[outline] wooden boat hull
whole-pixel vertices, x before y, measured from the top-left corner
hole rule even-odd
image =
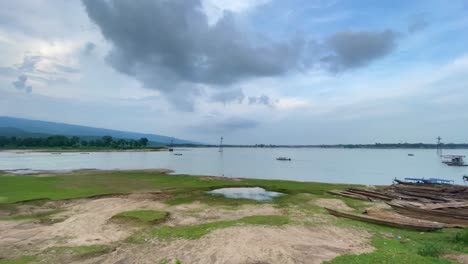
[[[468,217],[462,208],[458,209],[459,213],[455,210],[441,211],[434,210],[421,208],[404,204],[393,202],[387,202],[387,204],[391,206],[395,211],[403,215],[431,221],[436,221],[442,223],[464,226],[468,226]]]
[[[433,231],[441,229],[448,226],[441,224],[437,223],[431,224],[416,224],[399,222],[394,220],[387,220],[375,217],[364,215],[360,215],[352,213],[345,212],[334,210],[329,208],[325,208],[329,213],[335,216],[342,217],[365,222],[382,225],[400,228],[405,229],[421,231]]]

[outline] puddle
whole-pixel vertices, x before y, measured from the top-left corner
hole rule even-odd
[[[240,188],[225,188],[217,189],[207,192],[210,194],[219,194],[224,196],[228,198],[239,199],[251,199],[259,201],[271,201],[275,197],[283,195],[283,193],[268,191],[262,188],[258,187],[244,187]]]

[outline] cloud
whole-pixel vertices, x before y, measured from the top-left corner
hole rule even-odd
[[[17,80],[12,83],[15,88],[19,90],[24,91],[27,93],[31,93],[32,91],[32,86],[26,84],[28,77],[25,75],[20,75]]]
[[[345,31],[336,33],[327,39],[325,43],[330,50],[332,54],[322,57],[322,62],[329,66],[331,71],[341,71],[364,66],[371,62],[392,52],[395,48],[397,39],[399,34],[391,30],[386,30],[381,32],[359,31]]]
[[[220,102],[226,105],[228,103],[236,102],[240,103],[244,100],[245,96],[242,90],[240,89],[234,89],[232,90],[223,91],[215,93],[211,97],[211,101],[214,102]]]
[[[255,128],[259,126],[261,122],[254,120],[250,119],[241,117],[229,117],[229,118],[218,120],[213,120],[211,119],[202,121],[202,122],[194,126],[189,127],[191,128],[204,133],[212,133],[214,134],[225,133],[223,134],[235,132],[239,130],[243,130]]]
[[[273,103],[269,96],[265,95],[262,95],[257,97],[253,96],[248,98],[248,104],[251,105],[259,104],[260,105],[273,106]]]
[[[411,17],[408,26],[408,32],[412,34],[423,30],[426,29],[429,25],[428,13],[420,13]]]
[[[214,24],[210,24],[209,18],[204,10],[203,0],[139,1],[114,0],[104,1],[82,0],[89,18],[97,25],[105,39],[112,44],[106,60],[110,66],[122,73],[135,78],[146,88],[157,90],[170,101],[178,101],[179,106],[193,110],[193,100],[200,92],[193,89],[233,89],[234,84],[255,78],[284,76],[289,73],[305,71],[319,67],[323,67],[334,72],[362,67],[373,61],[390,53],[396,45],[397,34],[389,29],[381,32],[361,31],[357,32],[351,31],[339,32],[324,41],[313,40],[301,35],[281,40],[275,40],[242,27],[236,21],[236,13],[225,9],[222,16]],[[221,92],[210,99],[215,102],[229,102],[242,99],[231,91]],[[181,100],[182,89],[186,92],[188,98]],[[266,98],[260,98],[259,103],[266,104]],[[259,1],[249,7],[266,2]],[[185,106],[180,103],[190,104]]]
[[[151,1],[146,0],[136,2],[120,0],[106,1],[97,1],[83,0],[89,17],[99,26],[104,37],[112,43],[113,47],[108,56],[108,62],[115,68],[124,73],[135,76],[142,81],[146,87],[166,90],[171,88],[163,84],[161,79],[168,79],[177,82],[186,82],[210,84],[230,84],[249,77],[272,76],[282,74],[297,66],[301,49],[301,41],[292,41],[281,43],[266,39],[259,36],[247,34],[237,27],[232,12],[226,11],[214,26],[209,25],[200,1],[193,0]]]
[[[95,50],[96,46],[97,45],[92,42],[87,42],[84,47],[83,52],[83,54],[87,56],[91,54],[91,53]]]

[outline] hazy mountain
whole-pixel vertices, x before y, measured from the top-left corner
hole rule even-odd
[[[161,135],[140,133],[92,127],[44,121],[19,118],[12,117],[0,116],[0,135],[9,136],[15,136],[28,137],[26,136],[36,137],[52,135],[82,136],[100,137],[105,135],[109,135],[115,138],[134,139],[138,139],[144,137],[148,138],[151,142],[158,142],[164,144],[168,144],[173,140],[175,144],[182,144],[193,143],[192,141],[184,140]],[[16,131],[17,135],[14,134]]]

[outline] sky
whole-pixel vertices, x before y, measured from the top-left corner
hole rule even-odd
[[[446,142],[468,142],[468,2],[460,0],[384,1],[359,0],[139,0],[18,0],[1,2],[0,14],[0,115],[165,135],[206,143],[217,143],[222,135],[226,144],[337,144],[391,142],[435,142],[438,135]]]

